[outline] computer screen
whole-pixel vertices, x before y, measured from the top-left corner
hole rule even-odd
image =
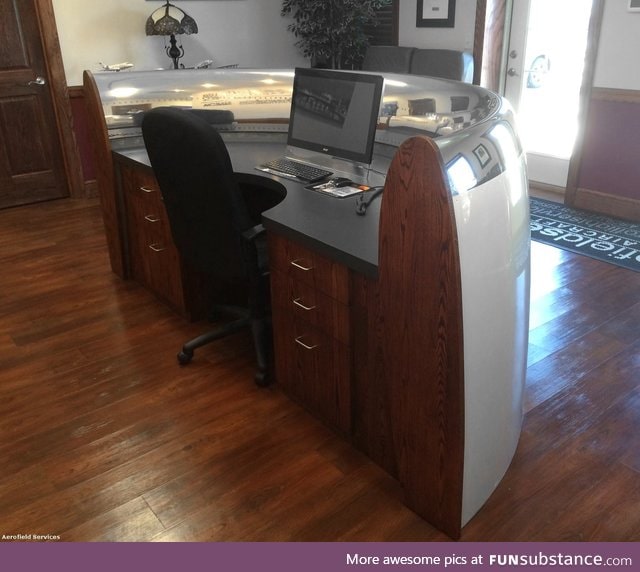
[[[319,152],[336,157],[366,163],[371,162],[383,85],[383,76],[332,70],[297,68],[295,74],[288,134],[288,144],[305,149]]]

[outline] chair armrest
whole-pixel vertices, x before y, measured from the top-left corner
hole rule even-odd
[[[257,240],[256,239],[266,233],[266,230],[261,223],[246,230],[242,234],[243,238],[248,242],[253,243]]]
[[[258,224],[248,229],[241,233],[242,239],[242,249],[248,274],[249,280],[255,284],[264,277],[268,275],[268,259],[267,250],[266,231],[262,224]]]

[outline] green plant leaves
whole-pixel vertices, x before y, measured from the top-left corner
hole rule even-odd
[[[362,61],[370,41],[365,33],[365,25],[375,24],[376,10],[389,4],[392,0],[283,0],[281,11],[283,17],[291,17],[292,21],[287,28],[298,40],[295,45],[301,50],[304,56],[310,58],[312,65],[337,69],[356,66]]]

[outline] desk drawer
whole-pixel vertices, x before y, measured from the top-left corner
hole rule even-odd
[[[271,288],[273,305],[277,305],[294,318],[305,321],[346,345],[350,345],[350,326],[349,307],[307,284],[295,279],[279,270],[271,270]]]
[[[162,204],[162,198],[159,186],[152,172],[147,172],[140,169],[136,169],[128,167],[121,167],[123,175],[122,181],[125,193],[131,195],[139,197],[143,200],[148,201],[148,204]]]
[[[329,425],[347,435],[350,431],[350,395],[351,357],[349,348],[306,321],[292,318],[288,312],[279,306],[273,307],[275,357],[278,381],[285,393],[298,402]]]
[[[151,172],[125,167],[122,171],[122,179],[127,216],[129,240],[129,261],[131,273],[134,279],[141,283],[181,312],[185,310],[184,292],[182,283],[180,258],[171,236],[169,224],[161,194],[154,176]]]
[[[279,270],[289,277],[315,288],[344,304],[349,304],[349,272],[346,267],[296,243],[271,232],[268,235],[269,241],[270,268]]]

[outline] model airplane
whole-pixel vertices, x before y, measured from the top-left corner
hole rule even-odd
[[[117,72],[126,69],[132,68],[135,65],[129,62],[125,62],[113,64],[108,65],[101,62],[99,62],[100,66],[102,67],[103,71],[115,71]]]

